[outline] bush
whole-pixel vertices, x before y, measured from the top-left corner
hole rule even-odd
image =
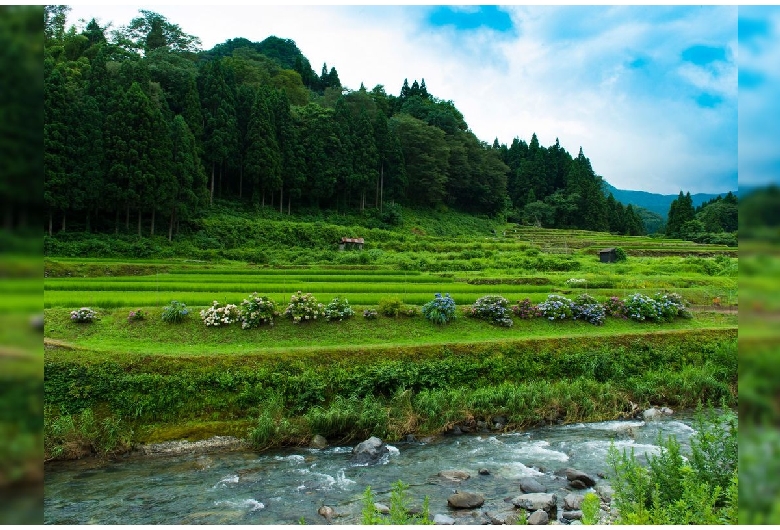
[[[658,306],[659,320],[670,322],[679,316],[687,318],[691,318],[691,315],[687,310],[685,301],[682,296],[676,293],[672,293],[666,294],[658,293],[653,297]]]
[[[466,310],[466,314],[471,317],[486,320],[494,324],[505,327],[510,327],[514,324],[511,318],[511,312],[508,306],[509,303],[507,299],[501,296],[493,295],[488,295],[477,299],[473,305]]]
[[[514,314],[518,317],[522,319],[529,319],[541,316],[541,311],[539,310],[537,305],[532,303],[529,298],[525,298],[524,300],[518,301],[516,305],[513,305],[511,309]]]
[[[389,317],[396,317],[400,315],[403,310],[404,305],[401,299],[397,297],[387,297],[379,300],[378,307],[378,311],[383,315]]]
[[[280,316],[276,309],[276,304],[266,296],[259,297],[255,291],[248,299],[244,299],[240,305],[239,314],[238,318],[241,323],[242,329],[256,328],[264,324],[274,325],[274,318]]]
[[[430,321],[436,324],[441,325],[449,323],[456,319],[456,305],[454,301],[447,292],[443,297],[440,293],[436,293],[434,300],[427,303],[422,307],[422,314]]]
[[[90,323],[94,321],[97,317],[96,312],[92,309],[88,307],[82,307],[81,309],[75,310],[70,313],[70,318],[72,322],[79,323]]]
[[[142,309],[139,309],[135,310],[131,310],[129,313],[127,318],[128,322],[132,322],[144,320],[146,316],[146,314]]]
[[[604,307],[606,314],[609,316],[626,319],[627,317],[626,313],[626,309],[624,301],[617,297],[612,296],[605,302]]]
[[[572,317],[576,320],[583,320],[595,325],[603,325],[606,315],[605,309],[603,305],[597,302],[595,298],[587,294],[580,294],[574,301],[572,305]]]
[[[378,314],[376,310],[372,309],[365,309],[363,312],[363,317],[368,320],[372,320],[377,318]]]
[[[627,254],[623,248],[619,247],[615,247],[615,261],[618,262],[623,262],[627,261]]]
[[[337,296],[325,307],[324,312],[326,320],[329,321],[336,320],[341,321],[351,317],[355,314],[348,301],[346,298],[342,298]]]
[[[640,293],[636,293],[624,299],[625,313],[628,318],[637,321],[660,321],[659,304],[651,298]]]
[[[213,301],[212,306],[199,312],[201,317],[206,326],[217,327],[232,324],[239,320],[239,310],[237,306],[233,304],[220,305],[217,301]]]
[[[319,317],[324,317],[325,313],[323,304],[319,303],[315,297],[310,293],[304,294],[299,290],[296,294],[292,295],[291,300],[284,313],[285,317],[290,317],[295,325],[304,321],[316,320]]]
[[[540,303],[537,307],[542,316],[550,320],[564,320],[572,317],[573,313],[572,308],[573,302],[569,299],[560,295],[550,294],[544,302]]]
[[[181,323],[189,314],[189,310],[185,304],[177,301],[172,301],[169,305],[164,307],[161,315],[162,321],[169,323]]]

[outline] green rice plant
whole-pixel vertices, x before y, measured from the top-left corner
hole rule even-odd
[[[189,310],[186,305],[186,304],[173,300],[169,305],[164,307],[161,314],[161,319],[165,322],[170,324],[183,322],[189,314]]]

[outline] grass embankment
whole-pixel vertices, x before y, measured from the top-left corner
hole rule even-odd
[[[100,352],[49,346],[45,363],[46,408],[45,443],[47,458],[74,457],[91,451],[110,452],[134,443],[229,434],[249,438],[256,447],[303,443],[316,433],[335,441],[348,441],[374,434],[392,440],[409,433],[421,434],[441,432],[455,424],[468,425],[504,414],[509,429],[551,422],[591,421],[617,418],[630,410],[629,402],[689,407],[702,400],[736,402],[736,328],[717,329],[685,329],[659,333],[595,334],[562,338],[509,339],[497,341],[406,345],[342,346],[276,350],[248,353],[234,347],[231,354],[193,353],[186,355]]]

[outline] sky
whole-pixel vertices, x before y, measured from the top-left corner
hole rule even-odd
[[[616,188],[677,195],[679,191],[718,193],[737,189],[738,171],[749,171],[751,182],[761,181],[779,165],[765,155],[770,149],[758,133],[749,134],[755,156],[741,156],[742,129],[767,118],[760,110],[769,85],[764,60],[780,27],[777,16],[768,21],[757,11],[753,15],[750,53],[737,40],[743,27],[737,6],[515,6],[321,5],[297,6],[161,5],[135,6],[71,4],[69,25],[95,17],[102,26],[110,22],[114,28],[128,24],[141,8],[155,11],[201,40],[203,50],[237,36],[258,42],[272,35],[294,41],[319,75],[323,64],[336,69],[343,86],[352,90],[383,85],[388,94],[399,95],[403,81],[425,80],[429,93],[442,100],[452,100],[480,141],[510,144],[515,137],[528,142],[534,132],[543,146],[553,145],[556,139],[574,157],[581,146],[595,171]],[[737,67],[737,55],[749,53],[753,64],[747,78]],[[752,83],[753,96],[744,102],[737,95],[745,83]]]

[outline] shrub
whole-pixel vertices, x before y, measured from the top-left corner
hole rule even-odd
[[[627,261],[627,254],[623,248],[619,247],[615,247],[615,261],[618,262],[622,262]]]
[[[248,299],[244,299],[240,305],[239,314],[238,318],[241,323],[242,329],[256,328],[264,324],[274,325],[274,318],[280,316],[276,309],[276,304],[266,296],[258,296],[255,291]]]
[[[599,521],[600,501],[599,496],[592,492],[588,492],[584,496],[581,506],[582,516],[582,523],[585,525],[596,525]]]
[[[538,308],[538,306],[532,303],[529,298],[525,298],[524,300],[518,301],[516,305],[513,305],[511,309],[514,314],[518,317],[522,319],[529,319],[541,316],[541,312]]]
[[[239,311],[237,306],[233,304],[220,305],[218,301],[213,301],[212,306],[199,312],[201,317],[206,326],[217,327],[234,323],[239,319]]]
[[[447,292],[443,297],[440,293],[435,293],[435,299],[425,304],[422,308],[422,314],[430,321],[436,324],[441,325],[449,323],[456,319],[456,305],[454,301]]]
[[[605,313],[609,316],[626,319],[627,317],[626,313],[626,309],[624,301],[617,297],[613,296],[606,301],[604,305]]]
[[[471,317],[486,320],[494,324],[505,327],[511,327],[513,323],[507,299],[501,296],[493,295],[488,295],[477,299],[473,305],[466,310],[466,314]]]
[[[636,293],[624,299],[625,313],[628,318],[638,321],[656,321],[660,320],[659,305],[656,301],[649,297],[638,293]]]
[[[576,320],[583,320],[595,325],[603,325],[606,316],[606,313],[603,305],[597,302],[595,298],[587,294],[580,294],[574,301],[572,305],[572,317]]]
[[[131,310],[129,313],[127,318],[128,322],[132,322],[144,320],[146,316],[146,314],[142,309],[139,309],[135,310]]]
[[[378,314],[376,310],[372,309],[365,309],[363,312],[363,317],[368,320],[372,320],[377,318]]]
[[[550,294],[545,301],[537,305],[539,311],[543,317],[549,320],[564,320],[572,317],[573,313],[572,308],[573,302],[569,299],[560,295]]]
[[[686,303],[682,296],[676,293],[671,293],[667,294],[657,293],[653,298],[658,305],[659,319],[663,321],[670,322],[674,320],[678,316],[690,318],[691,316],[686,307]]]
[[[565,282],[566,285],[570,287],[587,287],[587,283],[588,283],[586,279],[578,278],[571,278]]]
[[[403,310],[403,303],[401,299],[397,297],[387,297],[379,300],[378,305],[378,311],[383,315],[389,317],[396,317],[400,315]]]
[[[418,316],[419,312],[419,309],[415,306],[410,306],[404,309],[404,314],[408,317],[414,317]]]
[[[324,308],[325,319],[328,321],[336,320],[341,321],[351,317],[355,314],[348,301],[346,298],[342,298],[337,296]]]
[[[315,320],[319,317],[325,317],[324,307],[311,293],[303,294],[300,290],[296,294],[292,295],[290,303],[285,310],[284,315],[291,318],[293,323],[297,324],[306,321]]]
[[[70,316],[71,321],[77,323],[90,323],[94,321],[97,317],[96,312],[92,309],[88,307],[83,307],[77,310],[71,311]]]
[[[189,314],[189,310],[185,304],[174,300],[169,305],[164,307],[161,315],[162,321],[169,323],[181,323]]]

